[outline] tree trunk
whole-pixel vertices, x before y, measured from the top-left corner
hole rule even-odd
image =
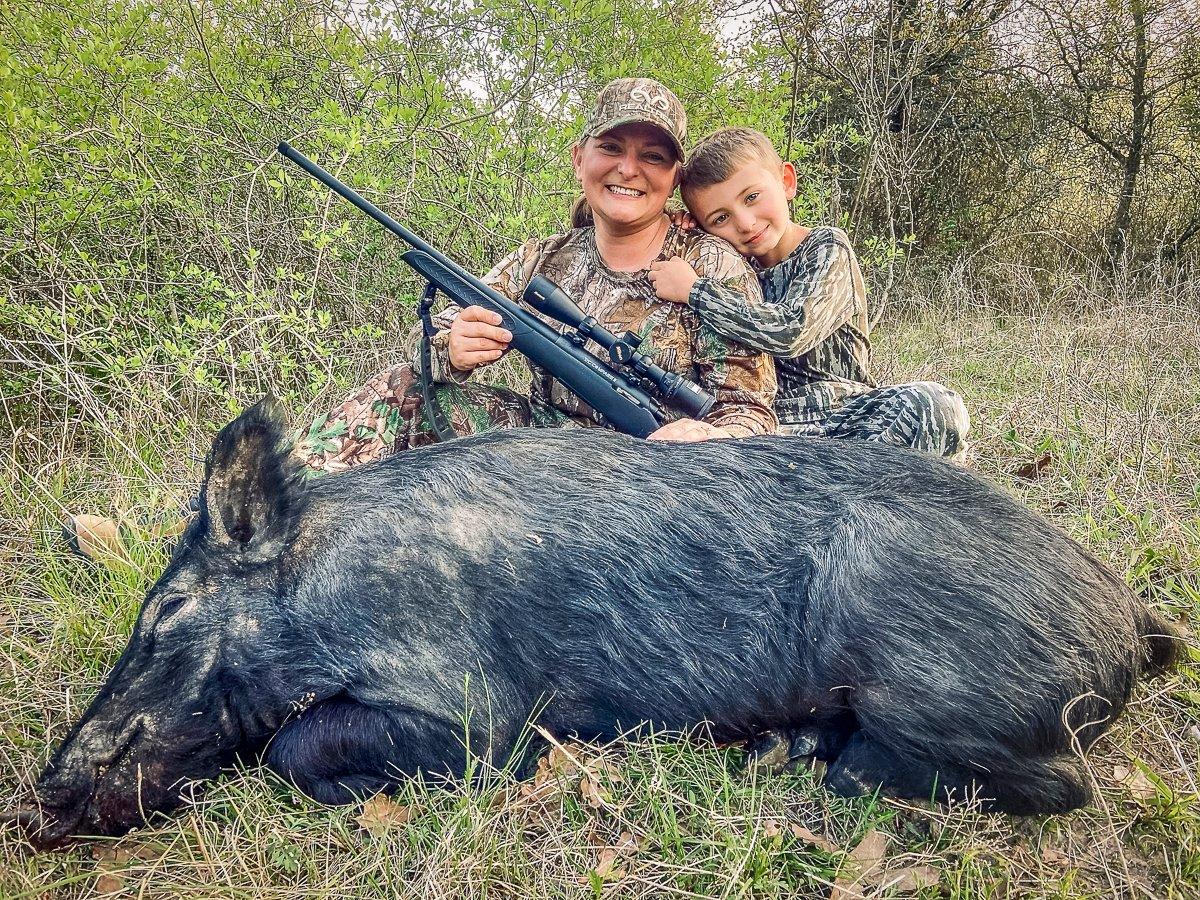
[[[1148,102],[1146,81],[1149,58],[1145,20],[1145,0],[1132,0],[1130,7],[1133,19],[1134,54],[1130,97],[1132,110],[1129,148],[1124,156],[1122,182],[1108,243],[1109,258],[1115,265],[1128,249],[1133,202],[1144,154],[1148,124]]]

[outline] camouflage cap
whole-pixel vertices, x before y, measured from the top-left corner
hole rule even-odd
[[[600,91],[595,105],[585,122],[582,138],[599,135],[625,124],[644,122],[659,127],[668,135],[680,161],[684,158],[683,145],[686,138],[686,115],[681,103],[674,93],[656,80],[648,78],[621,78],[611,82]]]

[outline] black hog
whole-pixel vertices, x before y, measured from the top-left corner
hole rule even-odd
[[[554,735],[603,741],[640,722],[683,732],[704,723],[717,741],[750,739],[769,731],[813,737],[829,763],[827,786],[845,796],[877,789],[916,799],[978,792],[990,809],[1019,813],[1062,812],[1090,797],[1080,756],[1124,708],[1138,678],[1166,668],[1179,647],[1171,628],[1092,555],[985,481],[932,457],[867,443],[773,437],[692,444],[642,442],[605,430],[496,432],[404,454],[336,476],[307,481],[281,446],[281,426],[262,403],[222,430],[209,455],[201,509],[145,601],[127,648],[95,700],[70,732],[36,785],[38,805],[22,813],[35,844],[53,846],[73,834],[117,834],[178,803],[187,783],[212,778],[239,753],[262,753],[267,764],[316,800],[337,803],[391,788],[415,772],[461,776],[470,752],[503,764],[531,715]]]

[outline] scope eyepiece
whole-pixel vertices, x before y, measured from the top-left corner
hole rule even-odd
[[[661,392],[664,400],[692,418],[701,418],[709,412],[715,403],[714,398],[683,376],[665,371],[646,356],[637,352],[639,337],[636,332],[627,332],[619,337],[606,329],[594,318],[586,315],[563,291],[548,278],[538,275],[531,279],[522,296],[523,301],[541,313],[573,328],[581,335],[594,341],[608,352],[610,359],[617,365],[627,366]]]
[[[660,376],[647,375],[659,390],[666,402],[684,412],[691,418],[699,419],[708,414],[715,404],[715,399],[690,381],[677,374],[664,371],[659,368]]]

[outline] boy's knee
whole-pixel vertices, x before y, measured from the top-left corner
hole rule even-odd
[[[952,458],[958,458],[966,448],[966,437],[970,428],[970,417],[964,401],[959,394],[936,382],[926,381],[894,386],[891,390],[898,391],[907,413],[900,418],[910,423],[914,431],[908,438],[913,448]]]
[[[964,440],[970,428],[970,416],[964,401],[961,395],[939,383],[930,381],[912,383],[909,387],[913,389],[931,413],[932,421],[943,423],[945,430]]]

